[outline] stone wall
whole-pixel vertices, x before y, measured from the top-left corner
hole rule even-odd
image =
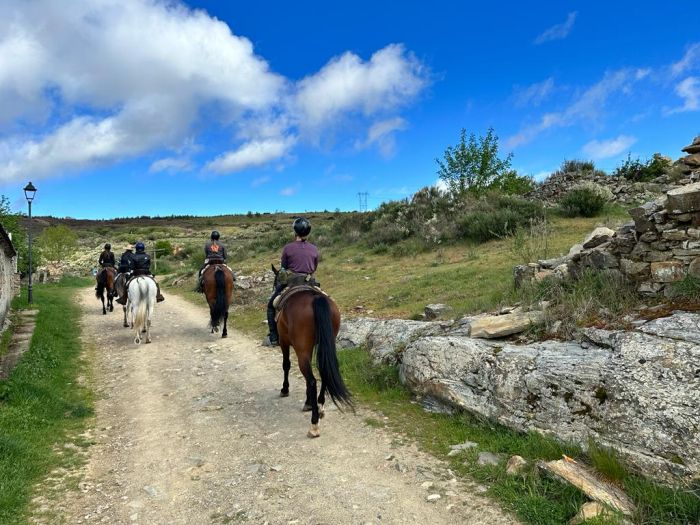
[[[529,280],[552,276],[559,278],[574,277],[589,268],[619,273],[634,283],[640,293],[647,295],[661,295],[672,296],[674,292],[673,284],[689,275],[700,279],[700,181],[671,190],[663,197],[630,210],[633,220],[614,231],[607,228],[597,228],[581,245],[574,245],[567,256],[518,266],[514,270],[516,287]]]
[[[20,287],[19,275],[17,272],[17,254],[10,238],[4,229],[0,224],[0,327],[4,326],[3,325],[13,299],[19,293]]]

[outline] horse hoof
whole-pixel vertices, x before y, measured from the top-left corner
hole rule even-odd
[[[227,333],[223,333],[221,337],[223,338],[227,338]]]
[[[150,344],[152,341],[149,339],[148,338],[145,342],[146,344]]]
[[[312,410],[312,406],[307,403],[305,403],[302,409],[302,412],[307,412]]]
[[[288,389],[286,392],[284,389],[280,391],[280,397],[285,398],[285,397],[289,397],[289,393]]]
[[[315,438],[320,437],[320,433],[319,428],[317,424],[315,425],[312,424],[308,432],[307,433],[307,437],[310,438]]]

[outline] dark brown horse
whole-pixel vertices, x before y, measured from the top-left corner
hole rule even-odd
[[[203,285],[204,293],[210,308],[210,324],[212,333],[217,332],[223,319],[223,325],[222,338],[227,337],[227,328],[228,310],[231,302],[233,289],[233,275],[230,269],[224,264],[210,264],[205,269],[203,275]]]
[[[102,301],[102,306],[103,314],[106,315],[108,307],[110,312],[113,311],[113,300],[115,293],[114,283],[117,272],[115,268],[110,266],[107,266],[100,271],[96,276],[97,283],[96,292],[96,297]],[[105,290],[107,297],[107,301],[105,304]]]
[[[284,377],[280,397],[289,397],[290,346],[294,348],[300,370],[304,376],[306,383],[306,399],[303,410],[311,412],[311,426],[306,436],[311,438],[320,437],[318,421],[324,414],[325,393],[327,391],[336,406],[342,405],[353,409],[351,395],[341,377],[337,358],[335,341],[340,325],[340,312],[334,301],[328,297],[310,290],[304,290],[289,297],[277,319],[280,346],[282,351]],[[317,398],[317,385],[312,368],[312,359],[315,346],[317,365],[321,378],[321,388]],[[278,271],[273,266],[276,276]]]

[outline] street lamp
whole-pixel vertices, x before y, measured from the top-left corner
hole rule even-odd
[[[28,204],[28,217],[29,221],[28,228],[28,245],[29,249],[28,254],[29,271],[28,290],[28,302],[30,305],[33,301],[32,292],[32,249],[31,210],[32,202],[35,196],[37,190],[34,186],[31,181],[23,188]]]

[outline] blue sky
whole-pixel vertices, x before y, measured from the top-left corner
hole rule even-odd
[[[33,210],[36,214],[90,218],[144,215],[244,213],[250,211],[352,210],[358,207],[358,192],[367,192],[370,209],[385,200],[402,198],[436,181],[435,158],[458,140],[460,127],[480,135],[493,126],[518,171],[541,178],[567,158],[593,158],[601,168],[612,170],[628,153],[645,158],[657,151],[675,158],[700,130],[700,35],[682,28],[689,15],[687,6],[674,2],[506,2],[474,5],[464,2],[315,2],[163,2],[151,0],[73,0],[69,5],[49,0],[11,0],[0,3],[0,192],[24,209],[21,188],[31,179],[39,189]]]

